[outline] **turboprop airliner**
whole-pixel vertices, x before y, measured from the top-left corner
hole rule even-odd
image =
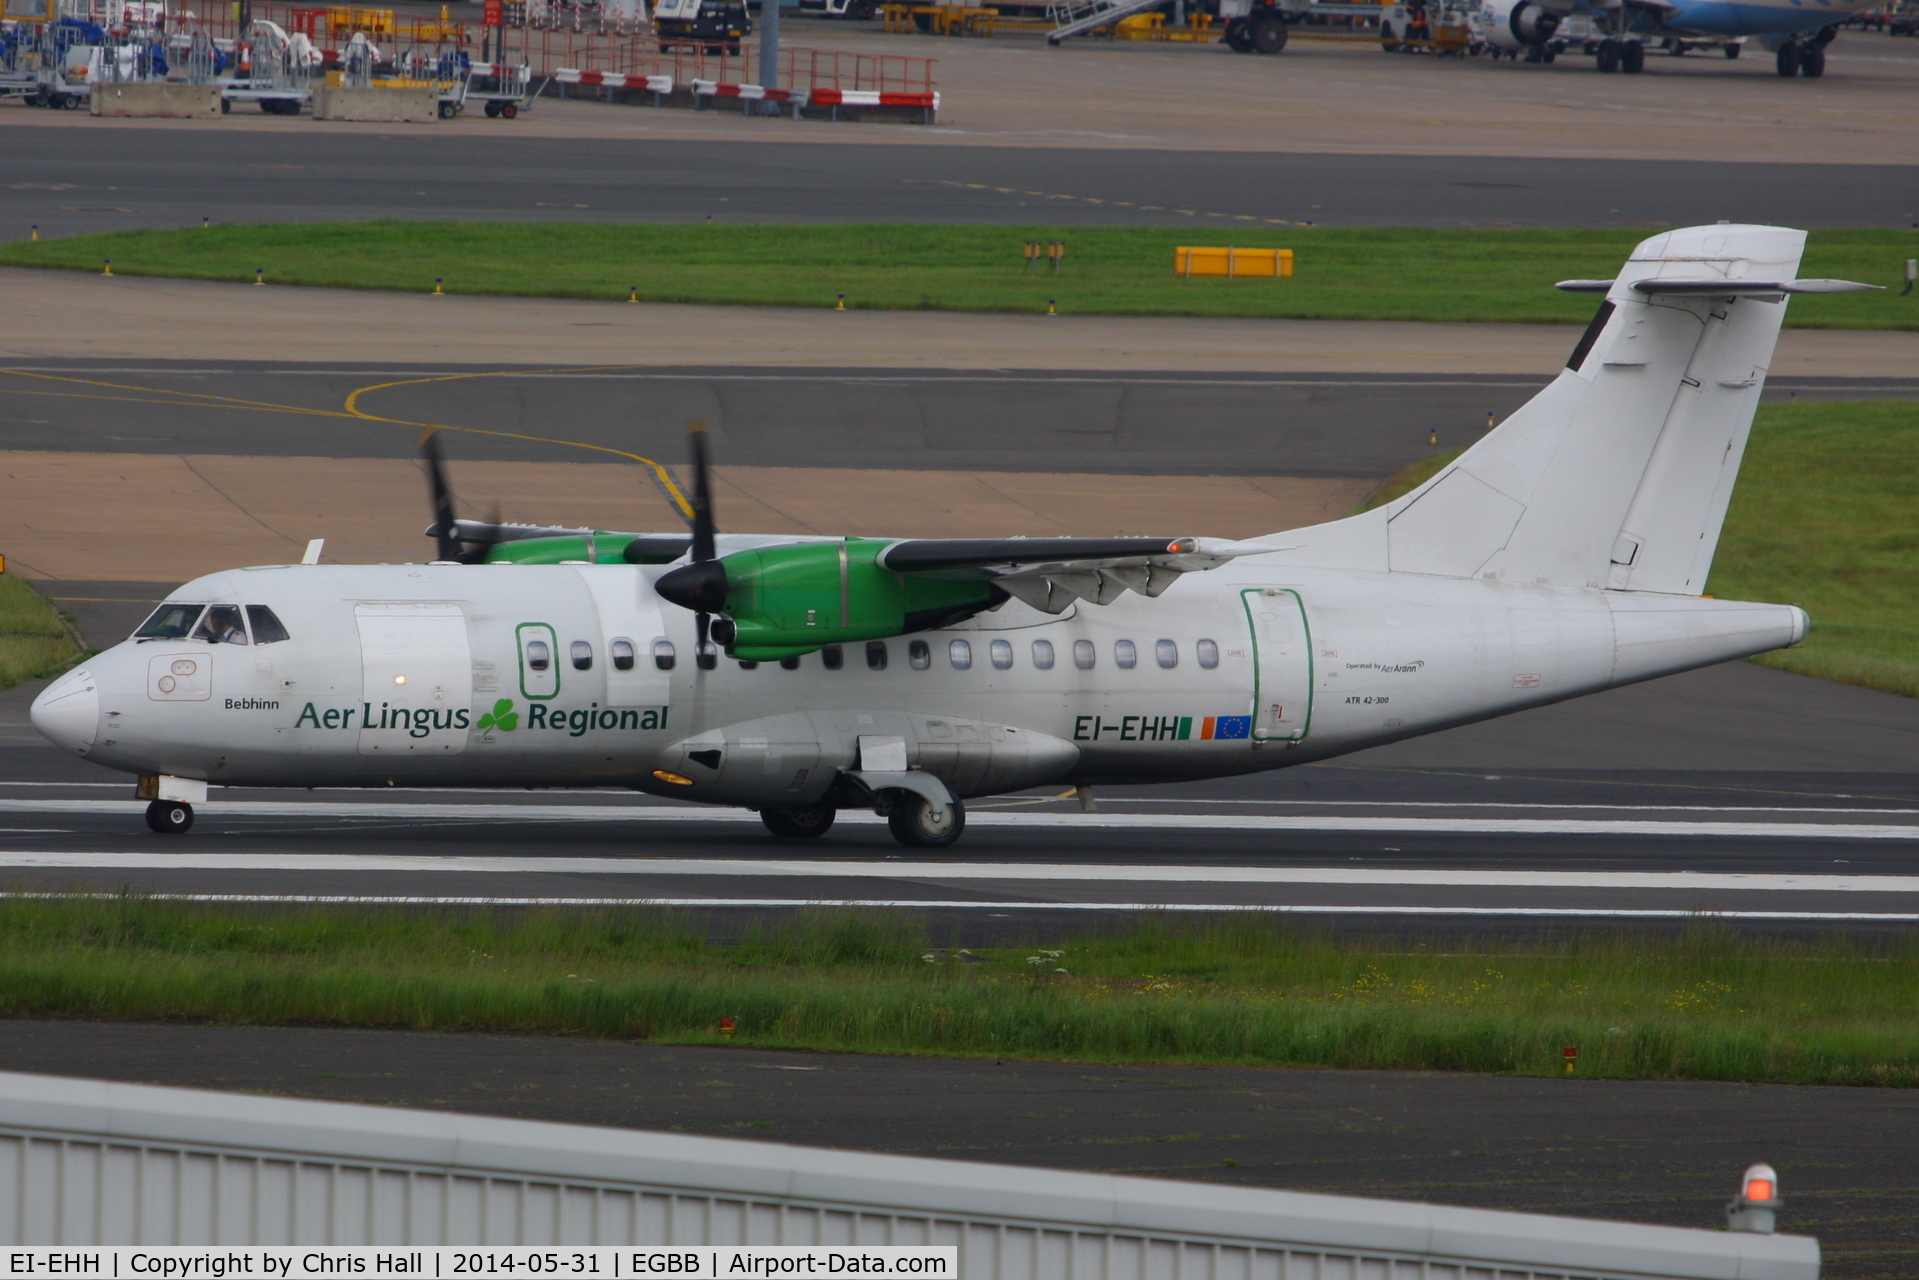
[[[51,684],[31,706],[34,726],[62,749],[137,778],[154,832],[186,833],[211,784],[224,786],[625,787],[667,798],[754,809],[775,837],[820,838],[842,808],[876,810],[907,847],[945,847],[962,834],[967,798],[1034,787],[1173,782],[1275,770],[1800,642],[1809,624],[1799,607],[1705,596],[1713,554],[1790,295],[1872,287],[1796,277],[1805,234],[1777,227],[1720,225],[1665,232],[1640,243],[1615,279],[1559,283],[1605,296],[1555,382],[1417,490],[1362,515],[1244,542],[1201,537],[950,540],[717,534],[701,436],[695,435],[689,537],[459,521],[429,440],[438,559],[417,565],[275,565],[214,573],[183,585],[129,638]]]
[[[1563,20],[1576,11],[1591,14],[1604,34],[1597,50],[1596,67],[1602,72],[1642,72],[1647,44],[1657,41],[1722,40],[1759,36],[1762,46],[1775,55],[1775,68],[1781,77],[1824,75],[1827,48],[1848,16],[1883,5],[1881,0],[1484,0],[1472,13],[1472,26],[1496,53],[1502,50],[1517,56],[1523,51],[1529,61],[1551,60],[1547,52]],[[1727,57],[1738,57],[1741,44],[1726,43]]]

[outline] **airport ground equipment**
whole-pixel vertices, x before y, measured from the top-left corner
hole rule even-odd
[[[533,100],[545,86],[533,87],[530,66],[523,62],[509,64],[497,62],[488,64],[474,64],[449,93],[457,93],[458,110],[463,110],[468,103],[479,102],[486,117],[512,119],[530,108]],[[442,96],[442,116],[449,116],[446,106],[450,98]]]
[[[1379,30],[1379,46],[1386,52],[1412,53],[1425,52],[1448,56],[1464,56],[1473,51],[1473,20],[1464,0],[1401,0],[1381,15]]]
[[[100,1245],[527,1246],[798,1244],[917,1244],[957,1246],[964,1280],[1082,1276],[1419,1276],[1439,1280],[1495,1275],[1505,1280],[1818,1280],[1821,1253],[1816,1238],[1748,1230],[1706,1230],[834,1150],[772,1143],[21,1074],[0,1073],[0,1244]],[[1750,1169],[1741,1198],[1758,1189]]]
[[[676,49],[699,50],[707,53],[738,52],[745,37],[753,33],[754,27],[743,0],[660,0],[654,9],[653,25],[658,48],[662,53]]]

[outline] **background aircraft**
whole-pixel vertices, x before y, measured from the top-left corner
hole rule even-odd
[[[1847,16],[1872,8],[1880,0],[1486,0],[1476,11],[1474,25],[1494,49],[1526,53],[1530,61],[1542,58],[1565,19],[1575,13],[1591,14],[1598,29],[1605,32],[1597,52],[1597,67],[1601,72],[1641,72],[1647,44],[1670,40],[1759,37],[1765,48],[1774,53],[1779,76],[1823,76],[1826,48]],[[1728,56],[1737,56],[1738,45],[1728,45]]]

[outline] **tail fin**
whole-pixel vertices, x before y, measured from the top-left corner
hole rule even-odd
[[[1792,229],[1720,224],[1672,231],[1641,242],[1613,282],[1565,282],[1572,288],[1604,289],[1607,297],[1557,379],[1429,483],[1390,504],[1352,519],[1284,535],[1299,549],[1283,559],[1295,563],[1558,585],[1697,595],[1702,592],[1790,293],[1837,282],[1795,282],[1805,234]]]

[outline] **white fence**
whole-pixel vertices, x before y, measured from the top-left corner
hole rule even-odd
[[[0,1073],[0,1245],[370,1244],[955,1244],[965,1280],[1118,1280],[1122,1278],[1318,1280],[1817,1280],[1819,1247],[1810,1237],[1728,1233],[835,1151],[762,1143]]]

